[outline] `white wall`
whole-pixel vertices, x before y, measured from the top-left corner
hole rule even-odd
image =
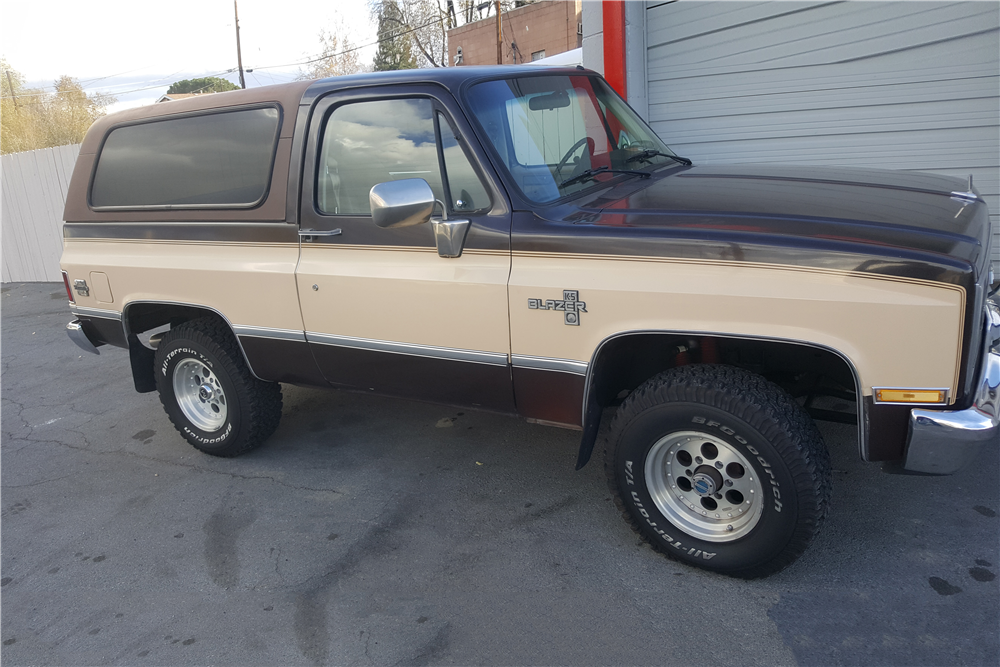
[[[0,220],[2,224],[2,282],[26,282],[61,281],[59,262],[62,251],[62,215],[67,191],[80,146],[72,145],[20,153],[4,155],[0,159],[0,171],[2,175],[2,190],[0,194]]]
[[[604,75],[603,30],[603,10],[601,0],[583,0],[581,11],[581,20],[583,27],[582,47],[583,51],[583,66]]]

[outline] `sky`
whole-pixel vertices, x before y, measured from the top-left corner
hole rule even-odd
[[[212,75],[221,76],[239,85],[238,72],[225,73],[237,66],[233,0],[93,0],[89,2],[58,0],[3,0],[0,9],[0,51],[10,67],[22,74],[28,87],[50,89],[54,80],[65,74],[80,81],[88,93],[100,92],[115,95],[119,101],[108,110],[112,111],[155,102],[174,81]],[[298,64],[321,53],[319,34],[321,28],[345,36],[358,46],[376,41],[376,28],[370,17],[367,0],[238,0],[241,48],[244,69],[255,70],[245,76],[247,88],[292,81],[300,71]],[[377,47],[373,45],[360,50],[361,62],[371,62]]]

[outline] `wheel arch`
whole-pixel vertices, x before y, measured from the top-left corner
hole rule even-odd
[[[151,300],[137,300],[126,303],[122,311],[122,326],[129,345],[133,376],[136,388],[154,386],[153,377],[152,351],[139,341],[138,334],[166,325],[173,327],[188,321],[209,316],[222,322],[231,334],[239,349],[244,362],[255,379],[261,379],[256,373],[232,324],[222,312],[212,307],[194,303]]]
[[[867,461],[867,416],[860,374],[855,364],[848,355],[834,348],[814,342],[782,338],[713,332],[657,330],[632,330],[618,332],[603,339],[596,348],[587,367],[582,403],[583,429],[576,469],[582,468],[590,460],[597,438],[603,409],[612,403],[618,394],[625,389],[629,390],[653,376],[676,365],[669,355],[680,345],[685,353],[691,351],[690,343],[708,341],[732,349],[744,349],[763,346],[771,352],[780,350],[801,352],[810,351],[824,355],[823,364],[832,364],[853,383],[856,398],[858,451],[861,458]],[[636,358],[646,350],[656,350],[660,356],[636,364]]]

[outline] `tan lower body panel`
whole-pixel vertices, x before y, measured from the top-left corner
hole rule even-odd
[[[189,242],[163,242],[149,243],[133,241],[85,240],[65,239],[61,266],[68,272],[71,282],[77,278],[88,279],[91,271],[100,271],[107,275],[113,303],[98,303],[95,296],[75,298],[77,305],[122,311],[129,303],[143,301],[182,303],[207,307],[218,311],[234,325],[246,324],[262,327],[302,331],[302,322],[296,292],[294,273],[299,253],[297,244],[213,244]]]
[[[355,248],[331,245],[303,247],[298,280],[306,331],[365,339],[508,354],[510,349],[507,313],[507,282],[510,261],[508,253],[466,252],[458,259],[441,259],[433,249]]]
[[[937,283],[829,271],[739,263],[579,257],[523,253],[514,253],[510,284],[511,354],[588,361],[604,339],[625,331],[680,331],[801,341],[831,348],[849,359],[856,369],[866,396],[873,386],[949,388],[953,397],[958,377],[964,309],[964,290]],[[562,300],[564,290],[575,290],[586,305],[577,327],[564,324],[564,313],[529,308],[529,299]]]

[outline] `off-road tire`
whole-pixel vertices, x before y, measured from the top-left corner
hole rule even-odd
[[[798,558],[812,541],[828,512],[832,489],[829,456],[819,431],[804,409],[780,388],[754,373],[733,367],[717,365],[692,365],[675,368],[652,378],[635,390],[621,405],[611,425],[605,455],[605,468],[616,503],[627,522],[654,548],[672,558],[705,569],[747,579],[765,576],[783,569]],[[749,465],[735,482],[727,477],[728,466],[719,465],[724,459],[736,463],[735,473]],[[741,502],[730,501],[728,489],[743,488],[734,498]],[[700,495],[718,486],[722,492],[717,495]]]
[[[282,403],[281,387],[278,383],[261,381],[253,376],[246,364],[234,336],[225,324],[213,318],[204,318],[191,321],[173,328],[163,337],[156,349],[154,373],[161,401],[168,416],[177,429],[194,447],[207,454],[222,457],[235,457],[259,446],[276,430],[281,417]],[[195,396],[181,389],[180,401],[175,390],[175,376],[186,372],[200,383],[204,382],[210,394],[214,387],[216,403],[220,398],[224,417],[214,417],[219,423],[210,422],[213,417],[211,410],[205,410],[205,400],[198,404]],[[206,378],[198,375],[207,368]]]

